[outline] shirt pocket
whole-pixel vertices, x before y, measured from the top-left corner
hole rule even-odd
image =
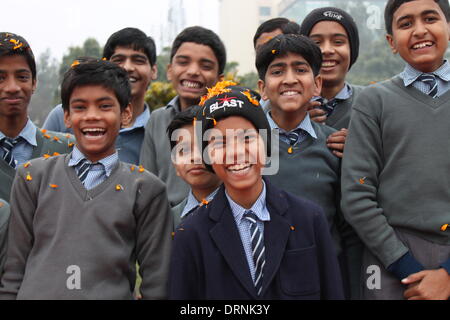
[[[317,259],[316,246],[286,251],[283,258],[280,268],[280,276],[281,288],[284,293],[288,295],[303,296],[310,296],[311,299],[320,299],[320,286],[319,269],[317,265]]]

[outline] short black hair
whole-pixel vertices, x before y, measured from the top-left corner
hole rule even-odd
[[[169,138],[171,149],[175,147],[178,141],[172,141],[172,136],[175,131],[187,125],[193,125],[194,121],[196,120],[197,116],[201,110],[201,107],[197,105],[193,105],[182,111],[176,114],[172,121],[169,124],[167,128],[167,133]]]
[[[198,26],[193,26],[185,29],[176,37],[172,45],[170,58],[170,62],[171,62],[176,53],[183,43],[188,42],[192,42],[198,44],[205,45],[211,48],[218,62],[219,68],[219,75],[223,74],[225,69],[226,61],[226,51],[225,46],[221,40],[218,35],[211,30]]]
[[[21,55],[25,58],[32,74],[33,81],[36,80],[37,73],[36,68],[36,64],[34,55],[28,43],[24,38],[19,35],[13,33],[7,32],[0,32],[0,57],[6,56]]]
[[[401,5],[408,2],[415,1],[413,0],[388,0],[388,1],[385,7],[384,17],[385,21],[386,33],[392,35],[392,30],[393,16],[394,14]],[[448,23],[450,20],[450,12],[449,1],[447,0],[434,0],[439,6],[443,12],[445,17]]]
[[[322,62],[322,54],[320,49],[312,40],[305,36],[293,34],[280,34],[261,46],[257,51],[255,64],[260,79],[264,81],[267,70],[269,66],[275,58],[284,56],[290,53],[298,54],[306,60],[312,69],[315,77],[319,74]]]
[[[156,46],[154,41],[152,37],[148,36],[142,31],[140,29],[128,27],[120,30],[114,33],[108,38],[107,42],[104,47],[103,53],[103,57],[109,60],[114,53],[117,46],[128,47],[132,48],[133,50],[140,51],[142,50],[146,55],[148,59],[151,66],[155,65],[157,57],[156,56]]]
[[[280,28],[283,34],[300,34],[300,25],[295,22],[283,17],[276,17],[278,18],[273,18],[262,23],[257,29],[253,39],[254,48],[256,48],[256,43],[260,36],[264,33],[272,32]]]
[[[61,86],[61,94],[62,106],[64,111],[69,111],[70,98],[75,88],[85,86],[92,86],[99,85],[114,92],[119,103],[121,111],[125,109],[129,103],[131,98],[131,88],[128,77],[128,73],[122,68],[108,61],[99,60],[93,61],[90,60],[87,62],[75,64],[65,73]]]

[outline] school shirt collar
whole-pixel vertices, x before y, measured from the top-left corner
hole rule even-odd
[[[150,118],[150,110],[146,102],[144,105],[144,110],[135,120],[133,124],[133,126],[125,128],[120,129],[120,133],[131,131],[140,128],[145,128],[145,127],[147,123]]]
[[[416,81],[419,76],[423,74],[423,72],[419,71],[408,64],[407,63],[402,73],[400,73],[400,76],[403,80],[404,84],[406,87],[410,85]],[[429,74],[433,74],[437,76],[441,79],[446,82],[450,82],[450,64],[446,59],[443,64],[436,70]]]
[[[114,168],[118,165],[119,161],[119,159],[117,151],[115,153],[104,158],[98,161],[97,160],[97,164],[101,164],[105,170],[106,175],[108,178],[111,174]],[[71,157],[68,164],[70,167],[74,167],[78,165],[80,161],[87,158],[75,145],[72,151],[71,156]]]
[[[181,214],[181,218],[182,218],[187,214],[193,210],[195,208],[201,205],[201,201],[200,203],[195,197],[192,192],[192,190],[190,190],[189,193],[187,200],[187,202]],[[219,188],[217,188],[204,199],[209,202],[210,201],[213,199],[217,192]]]
[[[165,109],[174,108],[176,112],[180,112],[181,110],[179,99],[179,96],[177,95],[166,105]]]
[[[263,184],[263,188],[258,198],[255,202],[250,209],[246,209],[241,206],[232,200],[225,189],[225,194],[227,198],[229,203],[235,220],[237,224],[241,224],[240,223],[245,212],[249,210],[253,211],[260,221],[270,221],[270,215],[267,209],[266,204],[266,186],[264,180],[262,180]]]
[[[22,130],[17,137],[13,137],[15,138],[20,137],[24,139],[27,143],[35,147],[37,146],[36,136],[37,128],[32,121],[28,118],[27,122],[25,126]],[[0,134],[0,140],[1,140],[6,137],[1,131]]]
[[[308,113],[306,113],[306,115],[302,122],[294,129],[289,132],[291,132],[297,129],[301,129],[306,131],[312,138],[317,139],[317,136],[313,127]],[[276,129],[277,130],[281,133],[288,133],[287,131],[279,127],[272,118],[271,116],[271,112],[269,110],[266,115],[270,126],[272,130]]]

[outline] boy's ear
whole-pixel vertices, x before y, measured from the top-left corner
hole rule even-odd
[[[386,34],[386,39],[390,47],[392,52],[394,53],[392,54],[397,54],[398,52],[395,45],[395,42],[392,35],[388,34]]]
[[[172,77],[171,78],[172,65],[170,62],[167,66],[166,71],[166,77],[168,80],[169,81],[173,80],[171,79]]]
[[[158,70],[156,62],[152,67],[151,65],[152,74],[152,78],[151,76],[152,81],[156,80],[158,76]]]
[[[67,128],[71,128],[71,123],[72,125],[70,118],[70,111],[68,110],[64,110],[64,123],[66,127]]]
[[[126,107],[126,108],[122,110],[120,115],[121,117],[121,127],[126,127],[130,125],[131,124],[132,114],[132,110],[131,103],[129,103]]]
[[[319,74],[314,78],[315,88],[313,94],[315,96],[319,96],[321,95],[322,83],[322,78],[320,74]]]
[[[259,79],[257,85],[258,83],[258,88],[262,99],[265,100],[269,99],[268,98],[266,94],[265,93],[265,82],[263,80]]]

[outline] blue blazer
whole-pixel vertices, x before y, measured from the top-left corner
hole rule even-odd
[[[267,193],[266,200],[271,220],[264,225],[264,238],[266,253],[266,264],[264,270],[262,296],[257,295],[251,276],[238,229],[222,185],[215,197],[207,206],[203,206],[182,222],[175,232],[169,279],[169,298],[175,299],[343,299],[342,281],[336,255],[326,219],[322,210],[318,205],[281,190],[265,180]]]

